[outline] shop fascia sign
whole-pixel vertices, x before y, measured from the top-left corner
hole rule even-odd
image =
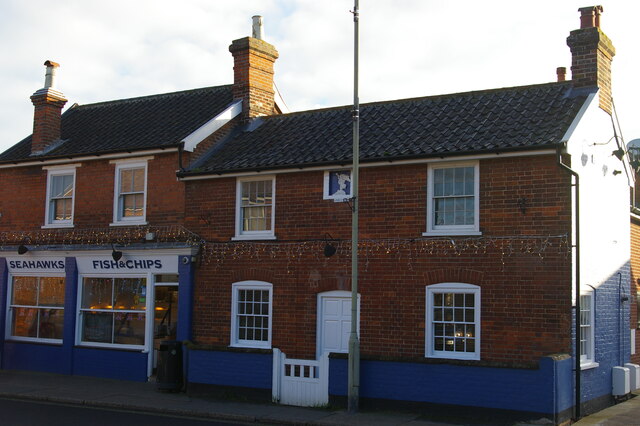
[[[140,256],[136,256],[124,254],[122,258],[116,261],[110,256],[85,256],[77,257],[77,261],[78,271],[83,274],[92,273],[111,273],[115,274],[126,273],[178,273],[178,255],[160,255],[156,256],[152,255]]]
[[[109,255],[105,256],[80,256],[76,258],[79,272],[84,274],[91,273],[110,273],[114,274],[129,273],[178,273],[178,255],[138,256],[125,254],[120,260],[116,261]],[[25,273],[54,273],[58,272],[65,273],[65,257],[37,257],[31,256],[27,258],[21,257],[7,257],[7,267],[12,274]]]
[[[13,274],[22,273],[41,273],[64,272],[65,268],[65,259],[62,257],[41,257],[37,258],[33,257],[10,257],[6,258],[9,271]]]

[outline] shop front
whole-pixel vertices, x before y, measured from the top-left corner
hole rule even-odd
[[[12,255],[0,259],[3,316],[0,320],[2,337],[0,345],[0,364],[3,369],[18,369],[143,381],[153,375],[157,360],[157,350],[161,340],[190,340],[193,278],[192,248],[173,249],[112,251],[108,250],[74,251],[29,251],[22,255]]]

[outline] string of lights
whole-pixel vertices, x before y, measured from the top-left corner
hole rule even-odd
[[[165,226],[149,226],[106,228],[64,229],[47,229],[27,231],[0,231],[0,249],[14,249],[16,245],[27,245],[36,250],[41,246],[61,245],[66,246],[105,246],[116,245],[120,248],[151,242],[158,243],[178,242],[200,248],[199,255],[202,264],[214,264],[217,270],[228,260],[252,260],[257,262],[284,258],[287,262],[287,270],[305,260],[349,265],[352,240],[330,239],[284,240],[272,241],[207,241],[181,225]],[[371,261],[385,257],[394,259],[396,263],[406,263],[410,271],[417,260],[430,257],[469,256],[491,253],[499,256],[503,267],[506,259],[517,254],[536,256],[541,259],[550,254],[571,256],[571,247],[568,234],[556,235],[534,236],[525,235],[507,236],[429,237],[416,239],[402,238],[362,239],[357,244],[364,263],[364,269],[367,270]]]

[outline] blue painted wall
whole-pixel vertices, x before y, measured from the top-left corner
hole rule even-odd
[[[25,342],[16,342],[8,341],[4,343],[3,364],[3,368],[7,369],[28,370],[54,373],[67,374],[67,362],[63,345],[36,344]]]
[[[74,357],[74,366],[72,374],[76,375],[100,377],[115,379],[147,382],[147,354],[137,351],[130,351],[76,347],[73,351]]]
[[[362,360],[361,365],[360,397],[481,407],[542,413],[551,415],[562,411],[572,406],[571,380],[573,375],[571,358],[556,360],[550,357],[541,358],[539,369],[517,369],[478,367],[442,364],[406,363]],[[347,396],[347,359],[330,359],[329,391],[330,395]]]
[[[191,256],[179,256],[178,268],[179,276],[178,299],[178,326],[176,339],[180,341],[191,340],[192,336],[193,297],[194,264],[191,261]]]
[[[595,315],[594,327],[595,335],[595,360],[600,366],[582,371],[581,382],[581,401],[584,403],[599,397],[611,395],[612,389],[612,367],[617,366],[622,366],[630,360],[630,291],[629,287],[630,279],[630,268],[627,263],[620,269],[619,274],[615,274],[595,289],[594,295]],[[629,298],[626,302],[621,300],[623,296]],[[573,331],[574,347],[575,351],[575,335]]]
[[[233,386],[266,389],[272,389],[272,380],[273,358],[272,354],[246,353],[218,351],[196,350],[188,350],[188,382],[226,386]]]

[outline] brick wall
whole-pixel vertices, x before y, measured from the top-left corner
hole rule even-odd
[[[47,171],[40,166],[0,169],[0,231],[39,230],[45,221]],[[76,168],[76,177],[74,223],[76,229],[108,227],[113,220],[113,208],[115,164],[110,164],[109,160],[84,161],[81,166]],[[175,173],[178,167],[177,153],[155,155],[148,163],[147,221],[153,225],[182,224],[185,201],[184,194],[184,185],[176,180]]]
[[[515,251],[504,242],[531,235],[548,236],[568,233],[571,227],[569,177],[557,167],[553,155],[522,159],[505,158],[480,161],[480,224],[484,249],[470,243],[458,250],[429,250],[422,235],[426,228],[426,165],[377,167],[361,169],[361,208],[360,215],[361,239],[417,239],[414,244],[380,247],[370,243],[360,254],[361,344],[363,357],[417,359],[424,358],[425,328],[425,285],[438,282],[459,281],[480,285],[482,293],[482,361],[509,365],[533,365],[544,355],[570,351],[571,285],[571,262],[566,249],[554,245],[558,242],[552,239],[549,249],[539,254],[520,246]],[[260,280],[273,283],[273,347],[278,347],[290,357],[314,357],[316,346],[316,305],[318,292],[350,289],[350,254],[346,249],[351,227],[351,213],[347,204],[322,199],[323,171],[280,174],[276,180],[276,235],[279,242],[266,245],[247,243],[229,243],[225,253],[208,256],[197,272],[194,306],[194,338],[198,343],[229,345],[230,331],[231,283],[242,280]],[[222,178],[187,182],[187,226],[208,240],[229,242],[234,233],[236,178]],[[327,259],[322,254],[322,238],[327,231],[339,241],[337,255]],[[526,199],[526,213],[520,210],[520,199]],[[307,241],[307,245],[285,243],[293,240]]]

